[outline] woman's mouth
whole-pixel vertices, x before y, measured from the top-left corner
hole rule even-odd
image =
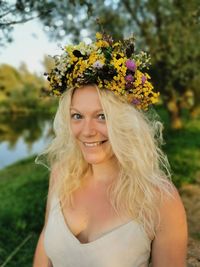
[[[96,147],[101,145],[107,141],[108,140],[103,140],[105,141],[91,142],[83,142],[84,146],[89,147]]]

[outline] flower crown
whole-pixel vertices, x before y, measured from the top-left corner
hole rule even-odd
[[[113,42],[113,39],[109,35],[98,33],[96,33],[96,41],[88,45],[82,42],[77,45],[69,45],[64,48],[64,52],[62,55],[54,57],[55,62],[55,66],[50,73],[46,73],[51,89],[50,93],[54,95],[60,95],[69,88],[74,87],[79,87],[88,84],[96,84],[99,89],[107,89],[112,91],[127,102],[135,105],[137,108],[146,110],[150,104],[155,104],[158,100],[159,92],[153,92],[153,86],[149,80],[150,76],[142,69],[148,69],[150,59],[145,52],[141,51],[138,55],[134,51],[134,37],[118,42]]]

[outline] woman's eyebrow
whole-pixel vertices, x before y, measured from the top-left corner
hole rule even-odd
[[[70,107],[70,110],[75,110],[79,112],[78,109],[74,108],[75,107]]]
[[[74,110],[80,113],[82,112],[77,109],[78,108],[73,107],[70,107],[70,110]],[[103,112],[103,109],[97,109],[99,110],[95,110],[93,113]]]

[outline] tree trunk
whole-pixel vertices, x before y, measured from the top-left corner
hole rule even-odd
[[[174,95],[171,99],[169,99],[166,105],[168,111],[170,116],[170,121],[171,125],[170,123],[172,129],[180,129],[184,126],[183,125],[181,117],[181,109],[176,98],[175,97]]]

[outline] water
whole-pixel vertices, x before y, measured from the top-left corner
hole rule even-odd
[[[33,115],[26,117],[16,117],[4,118],[0,120],[0,169],[1,169],[19,160],[27,157],[32,155],[40,153],[50,142],[52,138],[52,121],[50,118],[42,116]]]
[[[13,163],[19,160],[32,155],[40,153],[48,144],[50,142],[49,138],[46,138],[46,134],[48,130],[51,127],[47,124],[45,128],[44,126],[44,134],[36,141],[31,144],[31,146],[27,145],[25,141],[22,137],[19,138],[15,146],[14,147],[10,147],[10,142],[6,141],[0,144],[0,169]]]

